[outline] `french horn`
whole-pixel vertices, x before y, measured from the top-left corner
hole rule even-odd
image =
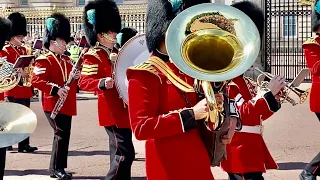
[[[6,58],[0,58],[0,93],[11,90],[15,87],[22,81],[23,86],[27,87],[31,87],[32,86],[31,81],[33,69],[34,69],[33,62],[31,62],[29,66],[25,67],[22,69],[14,69],[14,64],[7,61]],[[33,53],[33,49],[29,46],[23,45],[26,49],[26,54],[29,55],[39,56],[40,51],[35,51],[37,52]],[[23,77],[22,75],[22,70],[24,75]]]
[[[37,124],[37,118],[35,113],[30,109],[22,105],[15,103],[9,103],[5,102],[7,103],[0,103],[0,148],[11,146],[18,143],[22,141],[28,137],[33,133],[36,128]]]
[[[209,113],[206,121],[211,123],[213,127],[209,129],[219,130],[224,120],[224,107],[223,102],[217,102],[215,98],[216,93],[222,94],[226,86],[230,80],[246,72],[254,63],[260,51],[260,37],[259,32],[253,21],[245,14],[241,11],[231,6],[212,3],[206,3],[193,6],[183,11],[176,16],[168,27],[166,34],[166,48],[171,61],[184,73],[194,78],[199,81],[208,102]],[[212,87],[211,83],[219,85],[219,87]]]
[[[11,63],[6,60],[6,58],[0,58],[0,93],[2,93],[4,92],[12,89],[18,85],[21,79],[21,73],[20,73],[13,68],[14,64]]]

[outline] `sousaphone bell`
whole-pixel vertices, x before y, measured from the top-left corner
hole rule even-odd
[[[180,13],[174,18],[169,27],[166,34],[166,48],[171,61],[184,73],[198,80],[208,101],[209,113],[208,117],[206,121],[211,122],[213,130],[219,130],[224,120],[224,109],[223,102],[217,102],[214,95],[216,93],[222,93],[230,80],[242,74],[252,66],[258,56],[260,49],[260,35],[258,30],[253,21],[245,14],[241,11],[231,6],[212,3],[204,3],[189,8]],[[216,84],[220,87],[213,88],[211,84]]]

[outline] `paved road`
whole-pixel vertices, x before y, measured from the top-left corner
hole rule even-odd
[[[270,119],[265,122],[266,127],[264,136],[268,146],[273,156],[279,165],[279,170],[268,171],[265,175],[265,179],[270,180],[296,180],[301,170],[320,149],[320,124],[313,113],[309,112],[308,101],[304,104],[299,106],[293,107],[287,104],[275,115]],[[74,173],[74,179],[102,179],[108,170],[109,162],[108,140],[107,135],[103,128],[99,127],[97,121],[97,104],[96,100],[78,101],[78,114],[73,121],[71,140],[70,145],[69,166],[68,170]],[[4,179],[11,180],[41,180],[50,179],[47,171],[49,164],[53,133],[41,109],[41,105],[37,102],[32,102],[32,108],[38,116],[38,126],[31,138],[32,145],[37,145],[40,150],[32,154],[18,153],[14,151],[7,153],[6,175]],[[133,165],[132,172],[134,180],[145,180],[143,142],[134,141],[137,153],[137,158]],[[218,168],[212,168],[214,174],[217,179],[227,179],[227,175]],[[16,144],[13,149],[16,150]]]

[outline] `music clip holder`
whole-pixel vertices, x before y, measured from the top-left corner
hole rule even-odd
[[[81,40],[80,41],[78,46],[81,47],[85,47],[89,48],[90,46],[87,41],[85,37],[86,36],[82,36]]]
[[[37,41],[36,39],[33,45],[33,49],[40,50],[42,49],[43,45],[43,41],[41,39],[37,39]]]
[[[299,86],[300,86],[300,85],[309,74],[310,73],[310,69],[309,68],[306,68],[302,69],[292,82],[289,85],[289,87],[291,87],[295,88]]]
[[[16,61],[13,67],[15,69],[28,67],[33,61],[35,58],[35,56],[33,55],[23,55],[19,57]]]

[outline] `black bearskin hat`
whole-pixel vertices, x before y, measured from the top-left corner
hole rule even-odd
[[[238,9],[247,15],[255,24],[259,32],[260,36],[260,38],[262,38],[264,33],[264,16],[263,11],[259,6],[252,2],[248,1],[241,1],[243,2],[239,2],[232,4],[232,6]]]
[[[313,32],[317,32],[320,26],[320,4],[319,0],[317,0],[315,1],[314,10],[313,8],[311,18],[312,30]]]
[[[8,16],[8,18],[11,22],[12,26],[11,34],[10,32],[9,38],[20,35],[26,36],[27,34],[27,23],[26,19],[24,15],[18,12],[14,12]]]
[[[0,50],[2,50],[3,46],[4,46],[5,42],[8,38],[11,31],[11,22],[8,20],[1,17],[0,18],[0,31],[1,29],[0,38]]]
[[[146,25],[146,39],[148,48],[150,52],[155,51],[157,48],[160,42],[164,40],[166,31],[169,26],[171,22],[179,13],[188,8],[195,5],[205,3],[209,3],[212,1],[210,0],[181,0],[181,5],[172,5],[169,0],[149,0],[147,12]]]
[[[119,11],[116,2],[112,0],[93,0],[95,1],[91,1],[85,6],[83,15],[84,23],[84,29],[88,43],[92,46],[96,45],[97,39],[97,35],[101,33],[106,33],[110,31],[112,32],[119,33],[121,29],[121,19]]]
[[[55,39],[60,38],[62,39],[67,43],[71,42],[70,41],[71,29],[69,19],[64,15],[60,13],[53,13],[46,21],[46,29],[45,34],[43,38],[43,43],[45,48],[49,49],[51,39],[52,40],[57,40]]]
[[[138,32],[136,29],[128,27],[124,28],[120,31],[119,36],[120,36],[118,40],[121,47],[130,39],[135,36]]]

